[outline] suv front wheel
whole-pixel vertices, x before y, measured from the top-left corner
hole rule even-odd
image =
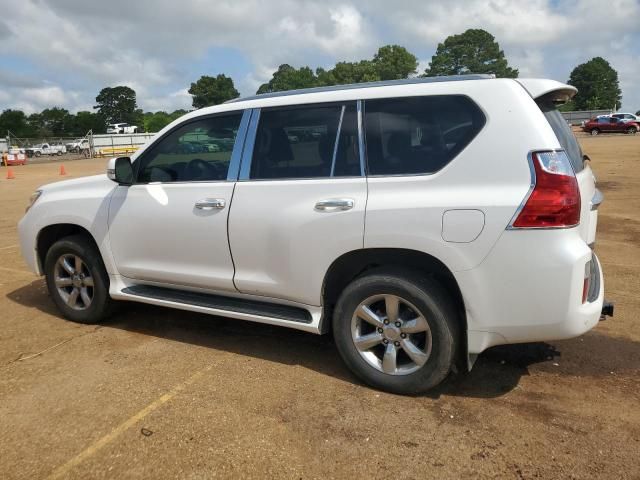
[[[104,319],[111,313],[114,302],[109,295],[109,279],[100,254],[94,244],[81,234],[63,238],[52,245],[46,255],[44,268],[48,290],[54,302],[63,315],[68,319],[76,322],[88,324],[97,323]]]
[[[339,299],[334,312],[333,323],[333,333],[338,350],[348,367],[364,382],[376,388],[398,394],[416,394],[426,391],[442,382],[451,370],[456,354],[458,334],[458,326],[456,311],[448,293],[434,280],[412,272],[383,270],[357,278],[347,287]]]

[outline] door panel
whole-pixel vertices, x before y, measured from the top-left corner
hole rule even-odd
[[[227,217],[234,187],[234,182],[177,183],[136,185],[128,187],[118,187],[111,199],[109,225],[111,246],[118,271],[124,276],[139,280],[219,290],[235,290],[233,283],[233,268],[227,236]],[[213,205],[217,199],[225,204],[222,208],[209,207],[197,208],[196,203],[209,200]]]
[[[240,173],[229,217],[229,238],[235,266],[234,284],[241,292],[290,300],[310,305],[320,305],[323,277],[334,260],[346,252],[363,248],[364,219],[367,196],[367,182],[363,175],[362,162],[359,152],[358,118],[355,102],[347,102],[256,110],[252,116]]]
[[[110,203],[109,228],[110,242],[117,269],[121,275],[140,281],[224,291],[235,291],[233,280],[234,269],[228,242],[227,226],[228,214],[238,173],[242,148],[250,115],[248,110],[190,119],[168,132],[150,146],[135,160],[134,167],[136,184],[128,187],[121,186],[116,189]]]
[[[292,180],[270,182],[254,181],[241,182],[237,184],[229,221],[229,233],[236,270],[235,285],[241,292],[286,299],[311,305],[320,305],[322,285],[325,274],[333,261],[343,254],[363,247],[364,219],[367,191],[366,178],[346,178],[340,179]],[[353,207],[347,210],[315,208],[318,202],[330,199],[353,200]]]

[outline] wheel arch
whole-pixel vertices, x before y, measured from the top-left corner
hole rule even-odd
[[[57,241],[65,237],[76,235],[82,235],[91,241],[99,253],[100,250],[96,241],[92,234],[85,228],[77,224],[69,223],[58,223],[45,226],[38,233],[36,243],[36,247],[38,266],[39,272],[44,272],[44,267],[46,255],[51,246]]]
[[[467,325],[465,305],[461,290],[451,270],[439,259],[427,253],[411,249],[389,248],[369,248],[350,251],[340,256],[333,262],[325,274],[322,290],[323,314],[320,329],[322,333],[328,332],[330,328],[333,309],[340,294],[346,286],[354,279],[367,271],[384,267],[402,268],[434,277],[450,294],[456,305],[460,327],[460,349],[462,365],[466,368],[467,360]]]

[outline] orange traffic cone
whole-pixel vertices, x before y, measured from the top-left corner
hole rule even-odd
[[[15,179],[15,176],[11,168],[8,168],[7,173],[6,179]]]
[[[64,165],[63,166],[61,163],[60,170],[59,174],[62,175],[66,175],[66,171]]]

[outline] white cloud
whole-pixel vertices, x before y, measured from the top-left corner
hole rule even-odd
[[[123,84],[136,89],[140,106],[147,110],[183,108],[191,104],[185,88],[201,74],[223,73],[245,64],[234,80],[242,94],[252,94],[282,62],[298,66],[328,66],[337,61],[370,58],[381,44],[402,44],[421,58],[420,73],[426,67],[438,43],[451,34],[460,33],[469,28],[483,28],[495,35],[511,64],[520,69],[521,75],[547,76],[565,81],[573,67],[597,55],[607,58],[619,72],[625,108],[640,109],[640,91],[634,86],[640,75],[640,2],[636,0],[539,0],[459,0],[455,2],[400,0],[343,1],[339,0],[236,0],[161,2],[153,0],[111,0],[107,2],[89,2],[82,0],[0,0],[3,17],[0,21],[0,59],[4,67],[0,75],[0,109],[11,106],[34,110],[54,105],[55,101],[72,110],[91,107],[96,94],[103,86]],[[226,58],[219,64],[207,65],[208,51],[226,48],[238,53],[242,59]]]

